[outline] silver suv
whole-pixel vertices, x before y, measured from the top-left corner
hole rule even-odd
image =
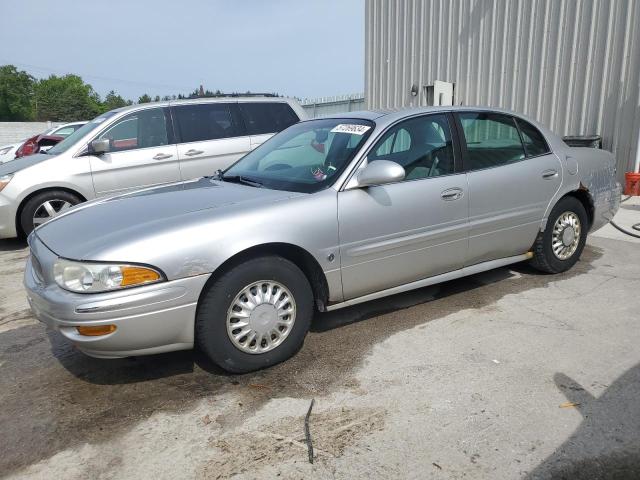
[[[274,134],[307,117],[297,101],[285,98],[254,96],[174,101],[130,106],[108,112],[92,120],[45,153],[21,158],[0,166],[0,238],[9,238],[28,234],[37,226],[67,210],[74,205],[93,198],[118,194],[139,188],[186,180],[212,174],[230,165]]]

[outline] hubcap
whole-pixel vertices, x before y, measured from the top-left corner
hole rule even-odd
[[[52,199],[41,204],[35,211],[33,217],[33,225],[36,227],[49,220],[63,213],[74,205],[64,200],[56,199]]]
[[[577,249],[580,240],[581,232],[581,225],[578,216],[573,212],[567,211],[560,215],[554,225],[552,235],[552,249],[555,256],[561,260],[565,260],[571,257]]]
[[[277,282],[266,280],[261,280],[248,285],[237,294],[228,310],[226,323],[228,335],[235,347],[246,353],[257,354],[265,353],[278,347],[289,335],[295,322],[296,308],[295,300],[289,290]]]

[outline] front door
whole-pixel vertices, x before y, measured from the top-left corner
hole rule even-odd
[[[110,148],[105,154],[89,156],[94,186],[97,196],[111,195],[135,189],[172,182],[180,181],[180,172],[177,151],[167,127],[169,118],[168,113],[165,108],[147,108],[126,115],[102,132],[96,139],[109,138]]]
[[[369,153],[367,162],[385,159],[397,162],[405,168],[405,180],[397,183],[343,191],[338,193],[338,212],[343,290],[345,300],[462,268],[467,250],[468,195],[466,175],[457,171],[450,118],[447,114],[434,114],[415,117],[395,125],[386,132]]]
[[[527,122],[508,115],[488,112],[466,112],[458,114],[463,133],[462,137],[465,168],[468,172],[470,205],[469,210],[470,233],[467,265],[526,253],[533,245],[547,207],[560,186],[562,170],[559,159],[550,151],[543,137],[537,129]]]

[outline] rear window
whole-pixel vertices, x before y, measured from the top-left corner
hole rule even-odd
[[[517,118],[516,121],[520,129],[526,153],[528,157],[541,155],[551,152],[544,137],[539,130],[529,123],[521,119]]]
[[[286,103],[269,102],[259,103],[242,103],[238,103],[248,134],[253,135],[275,133],[283,130],[299,121],[298,117],[290,106]]]
[[[232,118],[229,104],[217,103],[204,104],[178,105],[173,107],[174,116],[177,123],[177,129],[180,136],[180,141],[184,143],[220,139],[238,136],[238,132]]]

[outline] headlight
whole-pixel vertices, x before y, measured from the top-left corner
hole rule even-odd
[[[59,258],[54,265],[54,275],[56,283],[61,287],[72,292],[88,293],[103,292],[160,282],[164,280],[161,273],[149,267],[125,264],[110,264],[77,262]]]
[[[2,149],[0,149],[0,155],[5,155],[13,148],[11,145],[10,147],[6,147]]]
[[[7,174],[9,175],[0,176],[0,191],[2,191],[10,181],[13,177],[13,174]]]

